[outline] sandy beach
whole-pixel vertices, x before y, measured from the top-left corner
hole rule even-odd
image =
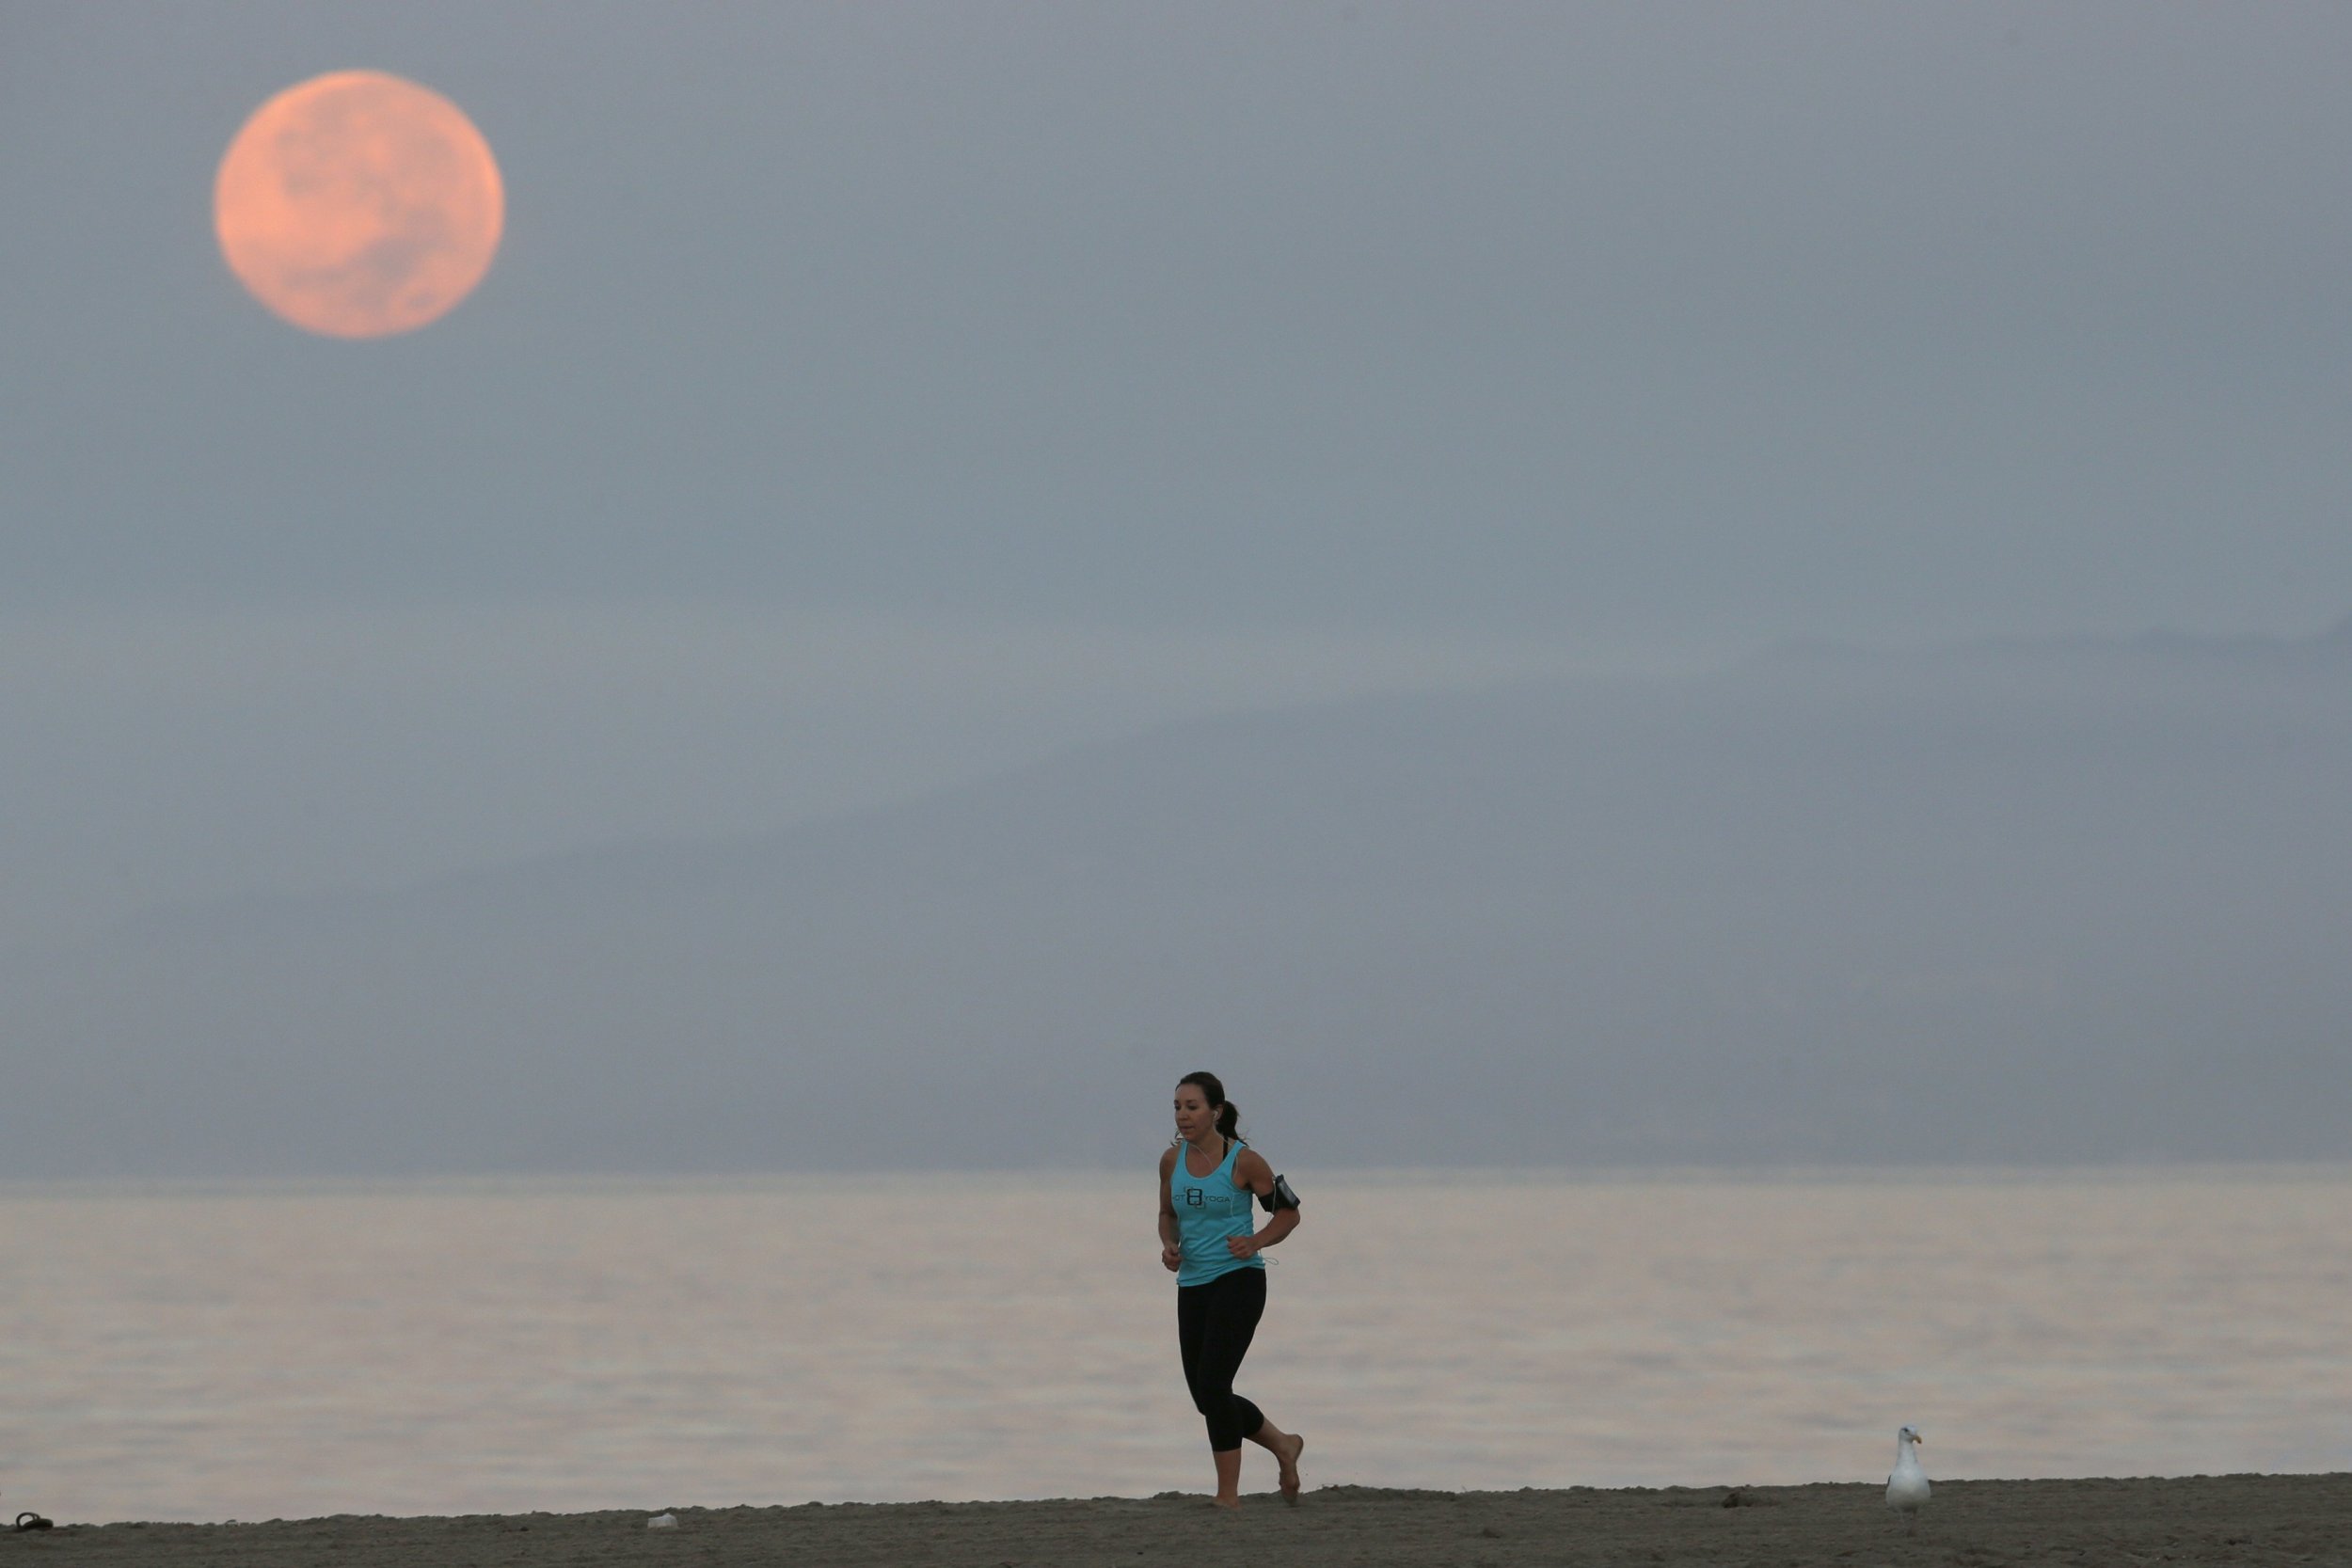
[[[1215,1513],[1200,1495],[1165,1494],[1152,1498],[676,1510],[676,1528],[648,1529],[654,1508],[574,1514],[399,1518],[355,1516],[264,1523],[61,1525],[52,1532],[8,1536],[0,1553],[16,1561],[207,1568],[215,1564],[383,1564],[389,1568],[440,1568],[542,1563],[660,1563],[992,1568],[1105,1568],[1114,1564],[1245,1560],[1309,1568],[1436,1564],[1510,1568],[1524,1564],[2352,1564],[2352,1474],[1942,1482],[1914,1535],[1884,1509],[1879,1484],[1461,1493],[1346,1487],[1311,1490],[1295,1509],[1255,1495],[1237,1516]]]

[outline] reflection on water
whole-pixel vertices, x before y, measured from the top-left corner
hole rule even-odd
[[[1210,1469],[1175,1355],[1171,1280],[1158,1266],[1148,1154],[1132,1179],[1006,1176],[114,1192],[0,1188],[7,1333],[0,1337],[0,1498],[64,1519],[187,1518],[1124,1494],[1206,1489]],[[1308,1481],[1469,1487],[1791,1481],[1883,1476],[1898,1424],[1920,1427],[1931,1475],[1993,1477],[2352,1468],[2352,1354],[2342,1330],[2352,1269],[2352,1169],[2037,1177],[1608,1180],[1555,1176],[1325,1174],[1307,1185],[1306,1225],[1277,1255],[1268,1316],[1239,1386],[1311,1443]],[[1251,1449],[1247,1489],[1271,1488],[1271,1461]]]

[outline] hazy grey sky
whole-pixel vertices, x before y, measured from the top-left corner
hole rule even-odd
[[[2352,610],[2350,392],[2352,12],[2285,5],[1285,6],[151,5],[14,2],[0,11],[0,723],[7,731],[0,938],[38,941],[167,898],[402,879],[618,836],[748,829],[922,788],[1088,735],[1222,707],[1545,671],[1711,658],[1788,635],[1889,640],[2147,627],[2308,634]],[[385,342],[310,339],[246,299],[213,245],[212,171],[245,116],[284,85],[355,65],[412,76],[459,103],[494,144],[511,199],[504,249],[481,291],[442,323]]]

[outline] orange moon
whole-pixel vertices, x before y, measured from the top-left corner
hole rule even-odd
[[[255,298],[284,320],[316,334],[354,339],[389,336],[424,326],[454,308],[487,274],[502,234],[504,186],[488,144],[461,109],[430,88],[384,72],[346,70],[315,77],[279,91],[252,115],[230,144],[215,181],[215,228],[229,268]]]

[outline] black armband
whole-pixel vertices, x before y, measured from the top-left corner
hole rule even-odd
[[[1298,1196],[1284,1176],[1278,1174],[1274,1177],[1271,1191],[1260,1196],[1260,1201],[1269,1212],[1299,1209],[1301,1205]]]

